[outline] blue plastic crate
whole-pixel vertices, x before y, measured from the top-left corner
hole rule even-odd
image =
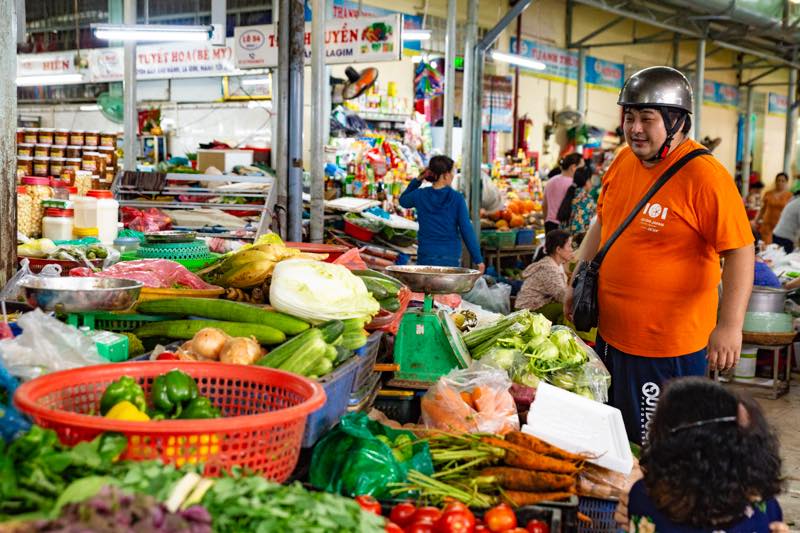
[[[529,245],[533,244],[535,233],[534,229],[519,229],[517,233],[516,240],[516,245]]]
[[[326,393],[326,401],[322,408],[308,416],[302,444],[303,449],[311,447],[331,428],[336,425],[346,412],[356,374],[359,367],[360,358],[354,355],[330,374],[318,380]]]
[[[354,352],[359,360],[359,364],[353,384],[352,392],[354,393],[360,390],[374,375],[374,366],[377,360],[378,353],[383,333],[379,330],[370,334],[367,340],[367,344]]]
[[[618,503],[616,500],[607,500],[584,497],[580,497],[579,502],[579,512],[587,516],[592,520],[591,524],[587,524],[583,522],[579,522],[578,533],[616,533],[620,530],[614,518],[614,514]]]

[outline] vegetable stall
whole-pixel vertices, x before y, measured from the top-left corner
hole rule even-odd
[[[108,246],[80,243],[57,245],[40,240],[27,243],[19,274],[3,289],[4,319],[0,343],[0,381],[3,429],[0,445],[0,529],[58,531],[77,523],[92,531],[432,531],[599,531],[612,517],[615,498],[626,489],[637,469],[631,455],[608,460],[606,450],[581,440],[581,430],[549,422],[551,389],[568,395],[567,404],[591,417],[604,405],[610,378],[596,354],[571,331],[527,310],[500,316],[464,304],[456,293],[469,290],[477,274],[460,268],[430,273],[422,267],[370,269],[357,249],[309,247],[268,234],[249,245],[199,263],[130,256]],[[442,356],[425,371],[409,367]]]

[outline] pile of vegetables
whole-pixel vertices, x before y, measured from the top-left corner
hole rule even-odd
[[[416,491],[423,500],[438,504],[451,500],[456,500],[475,508],[486,508],[497,503],[504,502],[516,506],[532,505],[546,501],[558,501],[571,498],[576,492],[576,477],[583,468],[586,457],[569,453],[525,433],[513,430],[503,438],[492,435],[460,435],[438,434],[427,439],[436,472],[431,477],[414,471],[408,473],[408,482],[396,484],[391,493],[402,494],[408,491]]]
[[[217,361],[232,364],[252,364],[262,357],[266,353],[254,337],[231,337],[219,328],[203,328],[195,334],[193,338],[182,345],[176,352],[177,359],[191,361]]]
[[[508,371],[514,383],[536,388],[540,380],[597,401],[606,401],[610,376],[600,360],[582,342],[571,329],[561,326],[551,327],[551,322],[541,315],[522,310],[507,316],[494,323],[471,331],[463,335],[463,339],[473,358],[495,367]]]
[[[390,276],[385,275],[376,271],[367,269],[369,270],[356,270],[351,272],[362,280],[370,294],[378,301],[381,309],[393,313],[399,310],[400,306],[399,294],[404,285],[401,282]]]
[[[64,245],[58,246],[48,239],[41,239],[17,246],[18,255],[28,257],[80,262],[106,259],[109,254],[108,248],[101,244],[75,245]]]
[[[139,421],[174,419],[201,419],[218,418],[222,415],[207,397],[200,395],[196,381],[189,375],[176,369],[155,378],[150,389],[150,405],[148,406],[142,387],[130,376],[123,376],[110,384],[105,390],[100,401],[100,414],[107,418],[116,420]]]
[[[255,364],[291,372],[315,379],[324,376],[352,356],[354,350],[361,348],[366,344],[368,335],[364,328],[366,318],[354,318],[342,321],[334,320],[307,330],[274,349],[270,353],[258,360]]]

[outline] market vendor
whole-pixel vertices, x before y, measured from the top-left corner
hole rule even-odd
[[[524,281],[515,302],[515,309],[530,309],[545,316],[552,322],[558,324],[563,323],[563,298],[567,288],[567,276],[563,266],[572,260],[573,256],[572,236],[564,230],[553,230],[546,234],[542,257],[539,257],[523,271],[522,276]]]
[[[454,161],[446,156],[438,155],[432,157],[427,168],[419,177],[411,181],[400,197],[399,203],[405,209],[416,208],[419,225],[417,264],[421,265],[457,267],[461,265],[462,238],[473,262],[483,274],[485,267],[478,241],[472,226],[466,203],[462,195],[452,188]],[[423,181],[431,182],[432,186],[421,188]]]
[[[674,377],[705,374],[707,368],[723,370],[732,368],[740,358],[742,327],[754,277],[753,237],[743,202],[729,173],[712,155],[703,155],[688,162],[659,190],[614,243],[600,267],[598,296],[599,320],[597,350],[611,373],[610,404],[621,409],[630,441],[645,442],[648,427],[664,383]],[[590,261],[622,223],[662,173],[682,157],[703,146],[688,138],[693,101],[691,85],[679,71],[666,67],[651,67],[635,73],[624,85],[618,101],[624,112],[623,127],[628,146],[622,150],[603,177],[597,222],[588,231],[578,261]],[[565,313],[572,317],[572,288],[565,298]],[[718,301],[718,285],[722,281],[722,301]]]

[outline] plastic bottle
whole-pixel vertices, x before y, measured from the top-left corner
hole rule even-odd
[[[113,197],[112,191],[104,190],[90,190],[86,195],[97,199],[97,219],[98,237],[102,244],[112,245],[118,234],[119,203]]]
[[[43,237],[55,241],[63,241],[72,239],[73,229],[73,219],[74,213],[73,209],[46,208],[45,215],[42,221],[43,233]]]
[[[75,213],[74,218],[74,225],[76,229],[81,228],[97,228],[97,198],[86,196],[76,196],[71,199],[73,203],[73,208]]]

